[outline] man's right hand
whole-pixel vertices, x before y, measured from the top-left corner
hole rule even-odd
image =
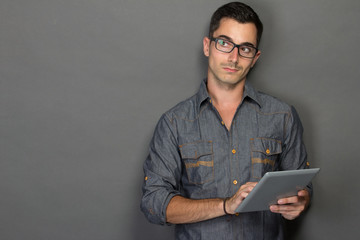
[[[235,195],[228,199],[227,200],[225,204],[226,212],[230,214],[234,214],[236,213],[235,211],[237,208],[241,203],[248,195],[253,189],[257,183],[258,182],[248,182],[243,185],[240,188],[235,194]]]

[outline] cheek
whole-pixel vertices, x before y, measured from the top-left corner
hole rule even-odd
[[[221,53],[215,52],[210,49],[208,60],[210,65],[210,61],[213,66],[214,68],[217,64],[218,65],[220,66],[221,64],[226,62],[227,61],[225,56],[221,55]]]
[[[220,64],[219,64],[218,60],[210,55],[209,59],[208,57],[208,62],[209,68],[210,68],[214,71],[215,71],[219,68]]]

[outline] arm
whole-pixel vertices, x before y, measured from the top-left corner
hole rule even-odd
[[[181,176],[181,161],[178,149],[176,130],[175,126],[171,120],[167,115],[163,115],[157,125],[152,139],[150,145],[149,154],[143,165],[145,178],[142,189],[141,209],[145,216],[150,222],[163,225],[166,224],[166,210],[169,203],[172,198],[181,194],[179,185]]]
[[[174,224],[192,223],[206,220],[214,218],[225,215],[225,211],[230,214],[234,214],[236,209],[243,200],[249,193],[254,187],[257,184],[253,182],[249,182],[241,186],[237,193],[229,199],[208,199],[194,200],[185,198],[180,196],[176,196],[172,198],[167,208],[166,212],[167,222]]]
[[[221,216],[225,214],[223,208],[223,199],[208,199],[194,200],[185,198],[181,196],[174,196],[171,200],[167,208],[166,215],[167,221],[168,223],[177,224],[192,223],[206,220]]]
[[[285,145],[284,150],[281,157],[281,166],[282,170],[297,169],[304,169],[309,167],[307,160],[307,155],[303,141],[303,128],[300,120],[296,110],[292,107],[286,127],[285,140]],[[287,198],[279,199],[277,205],[270,206],[270,209],[272,212],[281,214],[285,219],[292,220],[298,217],[302,212],[306,210],[309,205],[311,200],[312,190],[312,185],[310,184],[306,189],[299,191],[297,196]]]

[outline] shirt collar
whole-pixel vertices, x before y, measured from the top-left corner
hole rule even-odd
[[[254,88],[252,86],[247,80],[245,83],[245,88],[243,98],[244,100],[247,97],[251,99],[256,102],[259,106],[260,108],[262,107],[262,103],[259,97],[259,95],[258,91]]]
[[[244,101],[247,98],[249,98],[254,101],[260,106],[258,107],[262,107],[262,104],[259,98],[257,90],[253,88],[251,84],[247,81],[245,83],[245,88],[243,98]],[[197,102],[199,107],[206,101],[210,101],[210,97],[207,90],[207,80],[206,78],[201,82],[200,87],[200,88],[197,94]]]
[[[203,79],[205,80],[201,81],[200,88],[197,94],[197,101],[199,108],[206,100],[210,100],[210,97],[207,90],[207,79]]]

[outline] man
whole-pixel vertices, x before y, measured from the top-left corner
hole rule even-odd
[[[176,239],[283,239],[283,218],[291,220],[299,216],[306,208],[310,201],[311,187],[298,192],[297,196],[281,199],[267,211],[235,214],[235,210],[254,187],[256,183],[266,172],[284,170],[308,168],[305,148],[302,142],[302,126],[295,109],[272,97],[256,91],[248,82],[247,75],[262,53],[258,49],[262,31],[262,24],[256,13],[248,6],[242,3],[234,2],[222,6],[213,14],[210,25],[209,36],[203,39],[203,50],[208,59],[208,69],[207,78],[203,81],[197,94],[174,107],[162,116],[156,128],[150,147],[150,153],[144,164],[145,180],[143,186],[142,210],[150,222],[161,224],[176,224]]]

